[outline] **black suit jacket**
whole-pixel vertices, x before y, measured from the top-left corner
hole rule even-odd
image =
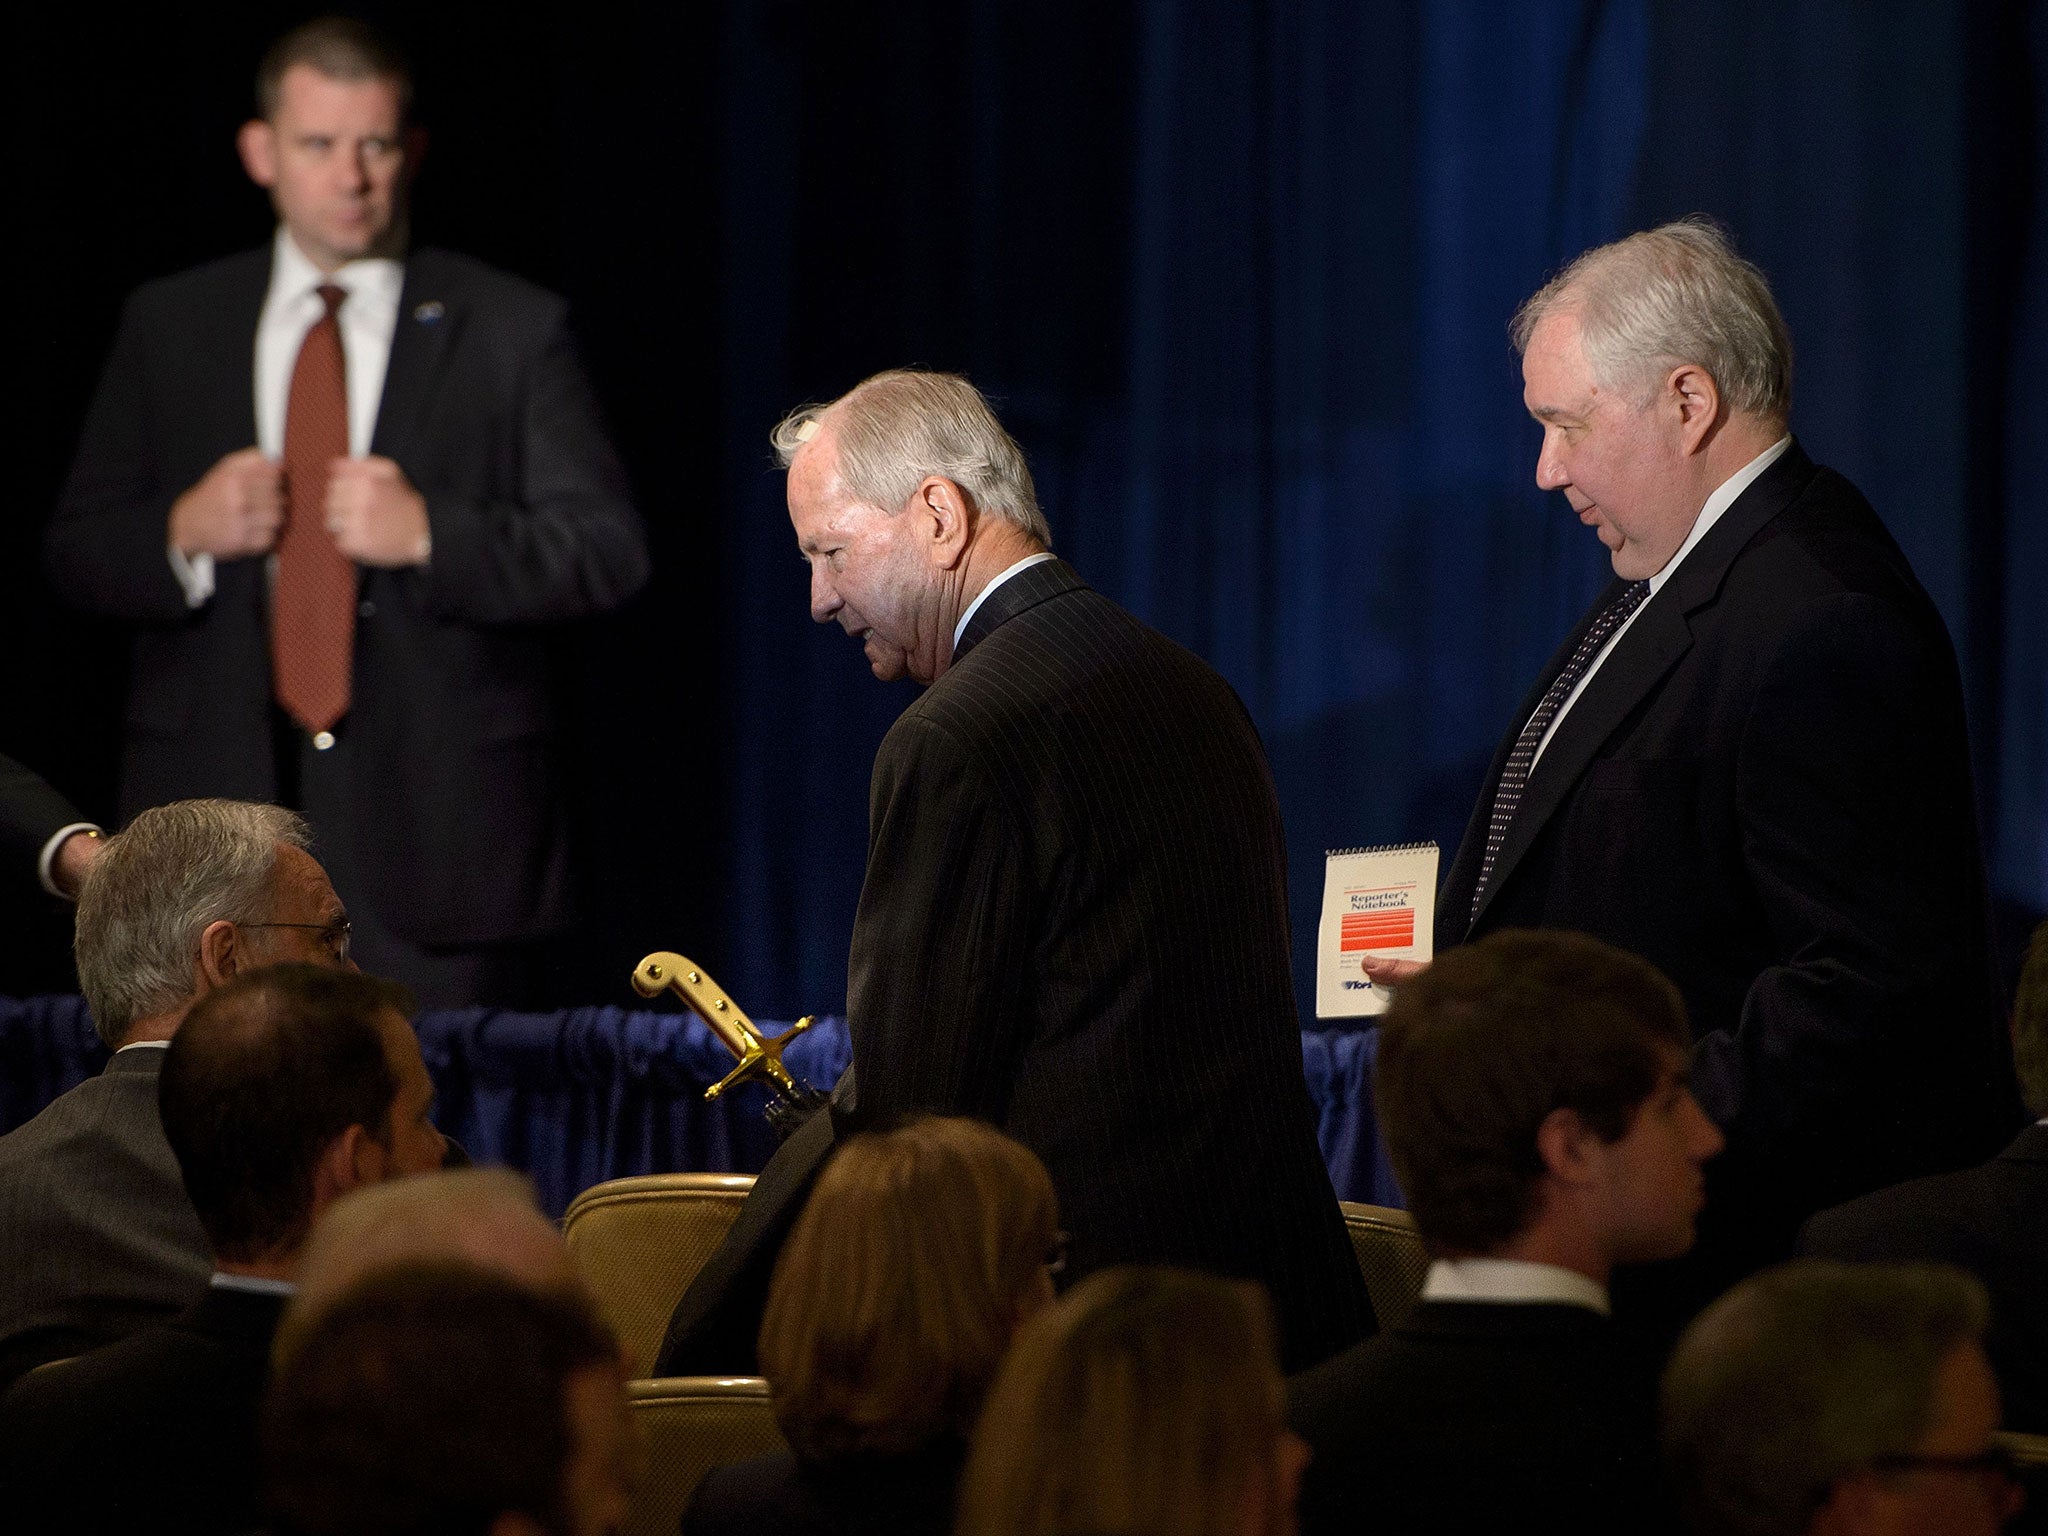
[[[955,1499],[966,1446],[950,1440],[908,1455],[858,1457],[827,1466],[806,1466],[788,1451],[714,1468],[698,1487],[681,1520],[682,1536],[753,1536],[771,1531],[779,1536],[948,1536],[952,1529]]]
[[[24,864],[32,871],[50,837],[64,826],[86,820],[67,800],[37,775],[9,757],[0,756],[0,856],[18,871]]]
[[[873,766],[869,858],[851,946],[848,1008],[860,1113],[874,1121],[917,1110],[982,1116],[1032,1147],[1053,1175],[1076,1276],[1119,1262],[1175,1263],[1255,1279],[1271,1292],[1290,1364],[1320,1360],[1368,1330],[1371,1312],[1314,1133],[1292,1002],[1282,825],[1264,753],[1248,715],[1226,682],[1198,658],[1144,626],[1053,560],[1025,570],[989,595],[965,630],[950,667],[893,725]]]
[[[553,660],[556,622],[608,609],[635,592],[648,573],[643,533],[573,349],[561,299],[467,258],[431,248],[410,257],[371,451],[394,459],[426,500],[434,546],[426,568],[362,571],[350,714],[358,860],[376,910],[390,928],[421,944],[462,945],[531,937],[560,928],[569,916],[563,818],[557,791]],[[44,550],[53,581],[78,605],[137,626],[121,788],[123,820],[144,807],[196,795],[275,800],[265,559],[219,562],[214,597],[193,611],[165,558],[169,506],[222,456],[255,443],[252,350],[272,264],[266,248],[145,285],[130,297]]]
[[[257,1422],[271,1342],[285,1298],[211,1288],[188,1312],[87,1356],[39,1371],[19,1381],[0,1403],[0,1506],[13,1512],[48,1511],[50,1528],[90,1536],[131,1536],[135,1531],[236,1536],[257,1526],[261,1512]]]
[[[1975,1168],[1909,1182],[1814,1215],[1801,1231],[1800,1249],[1806,1255],[1855,1261],[1948,1263],[1970,1270],[1986,1285],[1992,1299],[1992,1320],[1985,1346],[1999,1377],[2008,1428],[2048,1435],[2048,1125],[2028,1127],[1997,1159]]]
[[[1301,1536],[1356,1532],[1496,1536],[1509,1531],[1636,1532],[1668,1529],[1656,1466],[1652,1377],[1631,1360],[1606,1317],[1573,1305],[1424,1301],[1401,1324],[1288,1383],[1289,1419],[1316,1452],[1302,1484]]]
[[[1666,971],[1686,998],[1695,1034],[1693,1089],[1729,1139],[1713,1170],[1703,1245],[1740,1220],[1750,1264],[1785,1254],[1803,1214],[1886,1183],[1988,1157],[2018,1123],[2018,1107],[1996,1005],[1960,683],[1946,628],[1894,541],[1855,487],[1793,446],[1741,495],[1642,609],[1558,727],[1535,770],[1475,921],[1470,909],[1499,776],[1515,737],[1599,610],[1621,589],[1615,582],[1558,650],[1512,718],[1439,898],[1438,949],[1509,926],[1583,930],[1641,954]]]
[[[27,1123],[0,1137],[0,1368],[0,1385],[37,1363],[82,1352],[178,1313],[204,1289],[211,1267],[210,1249],[161,1126],[157,1090],[165,1050],[146,1047],[115,1053],[101,1074],[67,1091]]]

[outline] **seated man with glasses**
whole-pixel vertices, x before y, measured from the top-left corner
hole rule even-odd
[[[1990,1307],[1982,1284],[1957,1268],[1802,1261],[1755,1275],[1720,1298],[1687,1328],[1665,1373],[1662,1395],[1664,1449],[1686,1529],[1700,1536],[1883,1536],[1887,1533],[1993,1536],[2024,1503],[2010,1461],[1992,1439],[2001,1417],[2000,1393],[1982,1345]]]
[[[307,850],[310,832],[299,816],[271,805],[196,799],[144,811],[106,845],[79,894],[74,947],[80,982],[101,1037],[114,1054],[104,1071],[61,1096],[29,1122],[0,1140],[0,1386],[38,1363],[82,1352],[179,1312],[205,1291],[213,1266],[205,1234],[186,1194],[160,1119],[157,1085],[165,1049],[194,1003],[249,969],[289,960],[336,967],[348,965],[349,921],[323,869]]]

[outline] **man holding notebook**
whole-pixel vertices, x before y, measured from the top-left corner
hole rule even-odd
[[[1528,408],[1544,430],[1536,473],[1610,549],[1616,579],[1560,647],[1511,719],[1437,903],[1437,951],[1510,926],[1584,930],[1647,957],[1676,982],[1692,1018],[1692,1088],[1727,1137],[1694,1270],[1666,1296],[1674,1316],[1789,1249],[1802,1216],[1880,1185],[1988,1158],[2018,1126],[2018,1107],[1995,1005],[1961,688],[1942,620],[1883,524],[1852,484],[1810,460],[1789,434],[1791,347],[1765,280],[1711,223],[1691,219],[1585,253],[1524,306],[1514,322]],[[1414,967],[1384,962],[1373,977],[1398,984]]]

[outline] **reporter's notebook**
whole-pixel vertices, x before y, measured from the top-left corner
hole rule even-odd
[[[1384,1012],[1389,1003],[1389,991],[1365,978],[1359,961],[1367,954],[1425,961],[1433,957],[1433,926],[1439,850],[1434,841],[1381,847],[1332,850],[1327,856],[1325,888],[1318,942],[1316,1012],[1319,1019],[1368,1016]]]

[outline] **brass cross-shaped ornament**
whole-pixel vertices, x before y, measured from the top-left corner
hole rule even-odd
[[[697,964],[674,952],[655,952],[645,957],[636,968],[631,981],[637,993],[650,999],[665,990],[672,991],[700,1016],[739,1061],[732,1072],[705,1091],[706,1101],[714,1100],[735,1084],[758,1077],[766,1079],[781,1096],[795,1101],[802,1093],[780,1060],[785,1046],[813,1023],[813,1016],[803,1016],[779,1036],[764,1038],[744,1011]]]

